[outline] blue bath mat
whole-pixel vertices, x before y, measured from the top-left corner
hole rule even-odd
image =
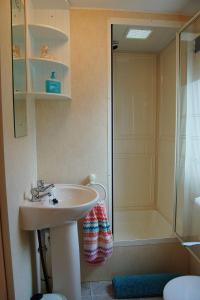
[[[161,273],[159,274],[147,274],[143,275],[121,276],[115,276],[112,281],[114,292],[115,297],[118,299],[136,298],[145,297],[153,297],[162,296],[165,285],[171,280],[177,277],[182,275],[183,274],[169,273]]]

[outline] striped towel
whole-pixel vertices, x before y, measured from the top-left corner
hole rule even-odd
[[[112,255],[113,247],[112,233],[111,230],[110,225],[108,221],[105,204],[100,202],[88,213],[88,214],[85,218],[83,224],[83,241],[84,255],[88,263],[95,264],[99,264],[104,263],[106,259]]]

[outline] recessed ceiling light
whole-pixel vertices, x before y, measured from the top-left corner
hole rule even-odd
[[[136,29],[129,29],[127,34],[126,37],[128,39],[147,39],[150,35],[152,32],[152,30],[148,30]]]

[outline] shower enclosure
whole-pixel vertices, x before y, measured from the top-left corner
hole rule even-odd
[[[176,232],[183,242],[193,242],[194,245],[200,243],[200,228],[199,224],[200,216],[200,136],[200,12],[182,29],[178,36],[179,46],[179,85],[177,125],[177,173],[177,198],[176,221]],[[200,259],[200,251],[198,246],[190,248],[195,255]]]
[[[131,27],[131,29],[144,30],[151,30],[151,36],[145,40],[129,40],[125,37],[130,26],[122,25],[113,25],[113,42],[119,46],[113,50],[113,100],[112,105],[113,113],[113,229],[115,241],[126,241],[173,238],[173,217],[175,194],[174,176],[175,168],[175,141],[176,107],[176,43],[175,39],[177,28],[169,28]]]

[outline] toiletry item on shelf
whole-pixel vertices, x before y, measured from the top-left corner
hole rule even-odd
[[[46,92],[49,93],[55,93],[60,94],[61,92],[61,82],[57,80],[56,79],[56,72],[54,71],[50,73],[52,74],[51,75],[49,80],[46,80]]]
[[[55,57],[51,54],[47,53],[49,52],[49,48],[48,45],[43,45],[40,50],[40,58],[48,59],[53,60],[55,60]]]
[[[19,46],[18,46],[14,44],[13,47],[13,58],[19,58],[20,56],[20,50]]]

